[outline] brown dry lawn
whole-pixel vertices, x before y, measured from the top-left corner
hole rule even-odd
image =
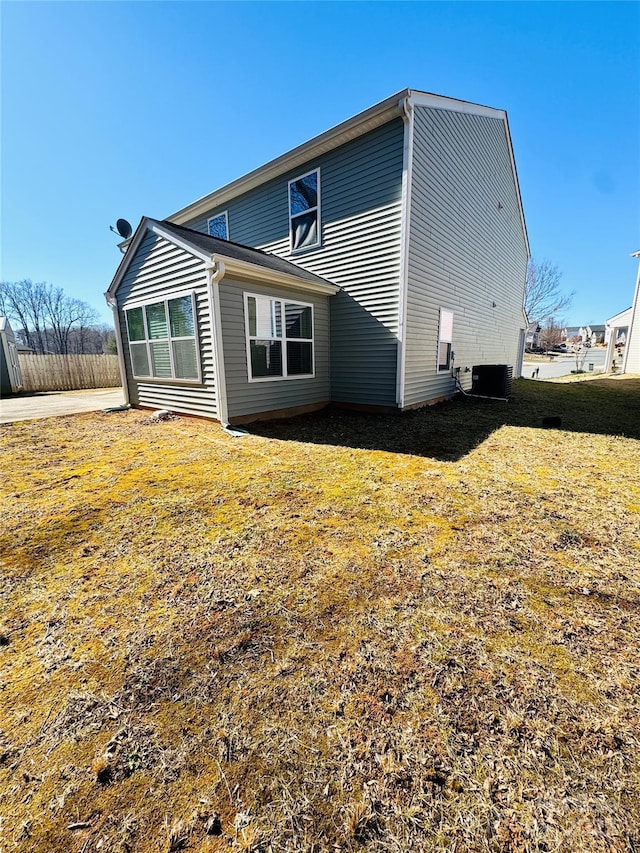
[[[2,477],[0,648],[0,850],[35,853],[113,851],[398,851],[636,851],[640,849],[640,378],[571,384],[518,382],[510,404],[459,401],[397,418],[333,412],[255,428],[241,440],[204,421],[149,422],[148,413],[90,414],[1,427]],[[562,415],[563,430],[540,429],[543,415]]]

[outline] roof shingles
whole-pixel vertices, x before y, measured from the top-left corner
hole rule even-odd
[[[205,234],[201,232],[164,220],[150,220],[184,241],[203,251],[214,254],[271,269],[277,272],[294,276],[300,279],[319,284],[333,284],[323,278],[314,274],[291,262],[272,254],[248,246]]]

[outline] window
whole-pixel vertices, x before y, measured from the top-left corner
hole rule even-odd
[[[208,235],[227,240],[229,239],[228,218],[227,210],[217,215],[208,219]]]
[[[126,313],[133,377],[163,379],[200,380],[200,374],[195,327],[195,308],[194,297],[192,293],[128,309]]]
[[[439,337],[438,346],[438,371],[445,371],[451,369],[452,357],[453,321],[453,312],[444,309],[440,309]]]
[[[313,306],[260,296],[245,294],[245,315],[249,381],[291,378],[310,377],[314,376],[313,333]]]
[[[320,225],[320,170],[315,170],[289,182],[290,245],[292,251],[307,249],[319,246],[321,242]]]

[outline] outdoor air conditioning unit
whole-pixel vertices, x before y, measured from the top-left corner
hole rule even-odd
[[[471,394],[474,395],[499,398],[510,398],[512,387],[513,368],[511,365],[499,364],[493,365],[477,365],[472,368],[472,385]]]

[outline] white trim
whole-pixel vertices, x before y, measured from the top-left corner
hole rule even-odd
[[[107,301],[114,296],[148,231],[152,232],[192,255],[206,262],[210,259],[210,254],[194,246],[187,241],[166,230],[158,223],[151,220],[147,217],[143,217],[119,265],[114,277],[105,294]]]
[[[221,217],[223,217],[225,221],[225,225],[226,237],[222,238],[228,241],[230,239],[229,234],[229,222],[228,211],[225,209],[219,213],[212,216],[207,219],[207,235],[216,237],[219,235],[212,235],[210,232],[210,224],[214,219],[218,219]]]
[[[436,356],[436,373],[440,375],[451,372],[452,364],[453,342],[453,326],[455,317],[455,313],[454,309],[439,307],[437,347]],[[442,321],[443,313],[451,314],[451,340],[442,337]],[[448,365],[444,368],[440,367],[440,343],[448,343],[450,347]]]
[[[172,292],[169,296],[160,296],[156,297],[150,296],[129,301],[122,308],[123,312],[134,308],[141,307],[163,301],[186,297],[194,294],[194,288],[185,288],[175,293]]]
[[[116,334],[117,352],[125,405],[130,405],[129,386],[124,355],[124,347],[120,322],[120,313],[118,307],[117,300],[106,293],[108,305],[111,307],[113,313],[115,333]]]
[[[315,328],[314,305],[310,303],[284,299],[264,294],[256,294],[244,290],[243,299],[245,330],[245,340],[247,364],[247,382],[252,383],[270,382],[277,381],[311,379],[315,378]],[[263,337],[256,335],[250,335],[248,303],[249,298],[268,300],[280,303],[282,332],[281,337]],[[282,356],[282,375],[262,377],[253,377],[251,367],[251,349],[250,344],[252,339],[280,341]],[[312,338],[288,338],[286,334],[286,314],[284,306],[286,302],[311,309]],[[312,372],[307,374],[288,374],[287,351],[287,342],[312,343]]]
[[[290,254],[294,255],[298,255],[322,246],[321,194],[321,179],[320,166],[288,181],[288,200],[289,222],[289,246]],[[291,185],[315,173],[317,176],[317,201],[315,206],[296,214],[292,214],[291,205]],[[316,229],[317,227],[317,242],[310,244],[296,248],[293,247],[293,235],[292,220],[314,211],[315,209],[317,216]]]
[[[343,145],[400,116],[405,98],[420,99],[421,103],[432,107],[495,117],[506,114],[502,111],[473,103],[406,88],[352,117],[226,185],[205,195],[166,218],[178,224],[183,224],[205,214],[210,210],[224,206],[228,201],[282,175],[317,159],[322,155]]]
[[[400,102],[410,91],[405,89],[339,124],[230,183],[200,198],[166,218],[178,224],[183,224],[214,209],[225,205],[228,201],[311,161],[316,160],[322,155],[339,147],[392,120],[400,115]]]
[[[159,223],[153,222],[148,222],[147,228],[168,241],[192,255],[206,262],[210,259],[211,254],[195,246],[185,238],[178,237],[172,232],[165,230]]]
[[[219,254],[211,254],[194,246],[186,239],[180,238],[157,223],[151,221],[145,217],[141,222],[127,251],[120,264],[112,282],[105,294],[107,301],[114,296],[148,230],[152,232],[208,264],[213,264],[222,261],[228,273],[242,276],[261,283],[276,284],[284,287],[321,294],[332,295],[340,290],[339,286],[321,281],[315,282],[253,263],[232,258]]]
[[[401,217],[400,262],[399,296],[398,313],[398,344],[396,386],[396,400],[399,408],[404,408],[405,392],[406,364],[406,339],[408,304],[408,280],[410,232],[411,193],[412,187],[414,128],[413,110],[408,99],[405,99],[403,116],[404,124]]]
[[[212,256],[212,260],[223,260],[226,270],[226,275],[244,277],[259,283],[278,285],[300,291],[306,291],[319,294],[332,295],[340,290],[339,286],[328,283],[314,282],[268,268],[224,256],[217,254]]]
[[[503,110],[465,101],[415,90],[409,90],[409,101],[418,106],[440,109],[462,113],[485,116],[492,118],[504,119],[507,115]]]
[[[631,343],[638,351],[638,358],[640,358],[640,342],[636,337],[640,334],[640,265],[639,263],[632,307],[632,312],[625,344],[625,352],[623,361],[622,372],[626,374],[629,355],[631,351]],[[630,256],[640,260],[640,252],[635,252]]]
[[[528,260],[531,256],[531,254],[526,223],[524,213],[519,181],[511,137],[508,119],[506,112],[504,114],[504,121],[507,144],[511,163],[517,198],[522,229],[526,247]]]
[[[221,424],[226,427],[229,423],[228,402],[226,383],[220,297],[218,284],[225,274],[225,263],[219,263],[207,263],[206,268],[207,273],[211,323],[211,333],[212,337],[215,378],[217,414]]]
[[[148,228],[148,221],[145,216],[141,221],[129,244],[126,252],[121,260],[117,270],[112,281],[104,295],[108,303],[110,298],[114,296],[131,263],[136,252],[146,235]]]

